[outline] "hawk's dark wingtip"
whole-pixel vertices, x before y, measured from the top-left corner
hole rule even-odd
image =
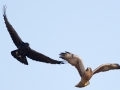
[[[120,65],[119,64],[115,64],[117,69],[120,69]]]
[[[120,69],[120,66],[118,66],[118,69]]]

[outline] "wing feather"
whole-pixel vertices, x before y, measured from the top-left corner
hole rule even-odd
[[[3,6],[3,10],[4,14],[3,15],[6,26],[9,33],[14,43],[18,48],[21,43],[23,41],[21,39],[15,30],[9,22],[6,15],[6,6]]]
[[[93,74],[100,73],[98,72],[103,72],[116,69],[120,69],[120,65],[118,64],[104,64],[102,65],[101,65],[93,71]]]
[[[77,63],[77,65],[75,66],[79,73],[81,77],[82,77],[85,71],[85,67],[84,66],[81,58],[78,58]]]
[[[42,62],[53,64],[64,64],[64,62],[62,61],[58,61],[48,57],[49,56],[46,56],[32,49],[30,49],[27,53],[27,57],[28,57],[33,60],[37,61]]]

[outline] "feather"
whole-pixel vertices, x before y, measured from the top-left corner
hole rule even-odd
[[[98,72],[103,72],[116,69],[120,69],[120,65],[118,64],[104,64],[102,65],[101,65],[93,71],[93,74],[100,73]]]

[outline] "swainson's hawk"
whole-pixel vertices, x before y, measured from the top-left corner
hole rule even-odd
[[[74,66],[75,66],[79,73],[81,77],[81,81],[75,86],[80,88],[83,87],[84,87],[90,84],[89,80],[90,80],[93,75],[97,73],[106,71],[116,69],[120,69],[120,65],[116,63],[106,64],[100,65],[99,67],[92,71],[92,70],[89,66],[85,71],[85,68],[82,62],[82,59],[76,55],[69,52],[64,52],[66,53],[62,53],[60,54],[60,58],[61,58],[65,60],[69,62],[67,63],[69,63]]]

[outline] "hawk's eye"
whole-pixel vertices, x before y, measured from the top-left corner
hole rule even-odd
[[[88,68],[85,70],[88,71]]]

